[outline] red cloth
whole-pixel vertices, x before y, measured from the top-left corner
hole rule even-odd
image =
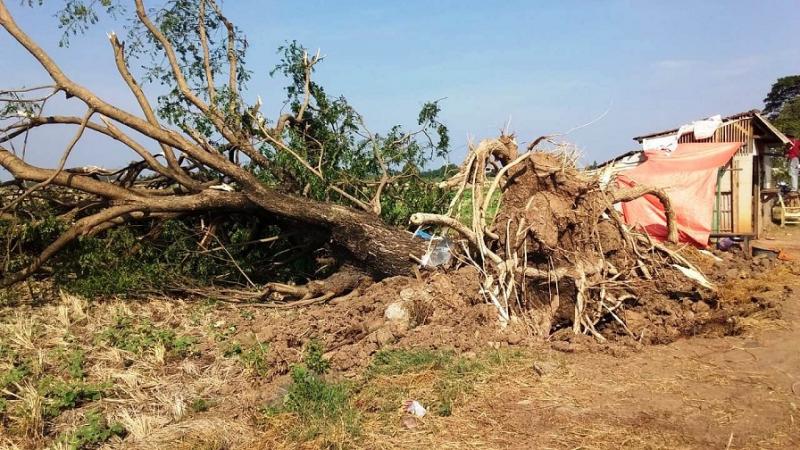
[[[790,161],[794,158],[800,158],[800,140],[795,139],[791,139],[791,147],[787,150],[786,157]]]
[[[694,143],[690,144],[679,144],[676,150],[670,153],[659,150],[645,151],[645,162],[634,168],[623,172],[616,178],[619,188],[632,187],[640,184],[664,189],[669,196],[676,215],[680,241],[690,243],[701,248],[707,246],[711,229],[716,187],[717,169],[727,163],[741,146],[741,143]],[[667,236],[666,217],[662,206],[657,198],[648,195],[622,205],[625,221],[632,226],[640,226],[655,239],[663,241]]]

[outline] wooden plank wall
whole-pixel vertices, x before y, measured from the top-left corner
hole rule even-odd
[[[746,142],[753,136],[753,126],[751,118],[742,118],[731,122],[718,128],[712,137],[705,139],[695,139],[693,134],[685,134],[679,138],[679,143],[704,143],[727,142]]]
[[[720,194],[719,219],[720,217],[719,230],[721,232],[733,233],[733,225],[732,220],[733,216],[732,203],[732,194],[729,192],[725,192]]]

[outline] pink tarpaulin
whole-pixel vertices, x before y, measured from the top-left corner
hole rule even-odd
[[[680,241],[690,243],[700,247],[707,247],[712,225],[717,169],[727,163],[741,146],[741,143],[693,143],[680,145],[672,152],[655,150],[645,151],[645,161],[635,168],[622,172],[617,178],[617,184],[621,188],[645,185],[664,189],[669,196],[676,214]],[[649,195],[622,205],[625,221],[630,225],[643,228],[653,238],[663,241],[667,236],[666,219],[663,207],[657,198]]]

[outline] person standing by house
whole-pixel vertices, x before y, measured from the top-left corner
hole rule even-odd
[[[786,134],[790,141],[787,145],[788,148],[786,153],[786,157],[789,162],[789,174],[791,178],[791,187],[792,193],[796,194],[798,190],[798,170],[800,170],[800,140],[796,139],[793,135]]]

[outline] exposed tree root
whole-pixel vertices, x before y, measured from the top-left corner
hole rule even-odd
[[[665,191],[644,186],[621,190],[603,190],[596,179],[576,169],[573,155],[566,151],[544,152],[532,147],[529,152],[520,155],[512,136],[502,136],[498,139],[488,140],[471,149],[459,174],[441,184],[456,189],[456,194],[448,215],[415,214],[411,219],[414,224],[448,227],[463,240],[462,262],[478,267],[483,278],[482,292],[486,299],[497,307],[501,320],[508,321],[514,317],[526,321],[535,334],[546,336],[558,328],[570,327],[574,332],[592,335],[600,342],[605,339],[598,329],[607,322],[615,322],[626,334],[630,331],[619,313],[627,304],[642,300],[648,289],[664,292],[684,289],[687,283],[713,289],[698,270],[678,254],[627,227],[614,208],[615,203],[630,201],[645,195],[653,195],[664,205],[670,241],[677,242],[678,236],[674,211]],[[472,214],[468,226],[456,219],[456,212],[463,210],[465,201],[470,201]],[[501,203],[494,218],[489,215],[494,193],[500,190]],[[536,143],[550,140],[542,137]],[[472,196],[464,195],[469,189]]]
[[[278,297],[280,302],[273,301],[264,304],[276,307],[294,307],[317,303],[322,303],[346,295],[356,290],[361,284],[371,282],[370,277],[355,267],[347,265],[325,279],[312,281],[303,286],[290,285],[281,283],[268,283],[261,296],[263,298]],[[284,298],[294,298],[284,303]]]
[[[279,283],[267,283],[263,289],[239,289],[227,287],[207,286],[193,286],[189,280],[169,290],[175,293],[197,296],[219,298],[230,304],[245,306],[285,309],[305,306],[332,301],[336,302],[345,300],[359,293],[364,288],[371,284],[373,280],[368,274],[351,265],[345,265],[335,273],[324,279],[312,281],[304,285],[298,285]]]

